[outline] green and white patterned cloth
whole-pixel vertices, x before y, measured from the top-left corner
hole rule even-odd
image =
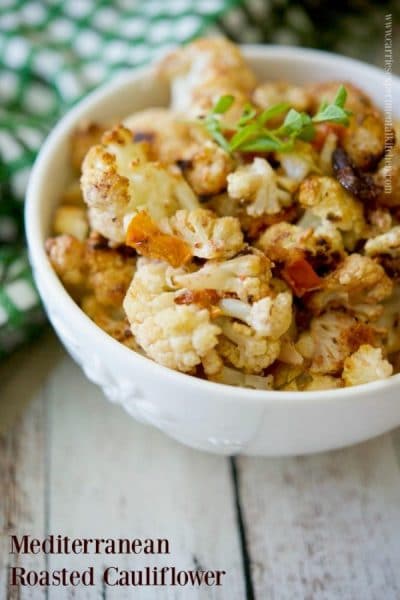
[[[201,34],[237,2],[233,0],[119,0],[112,3],[102,0],[39,0],[26,2],[22,0],[0,0],[0,358],[25,341],[36,335],[45,320],[33,282],[24,247],[22,211],[24,195],[31,167],[38,150],[52,125],[68,108],[94,87],[122,71],[156,58],[168,48]]]
[[[169,47],[216,30],[224,33],[236,41],[286,43],[331,48],[368,59],[365,53],[380,26],[385,12],[393,11],[396,18],[397,0],[374,2],[359,0],[352,13],[346,1],[337,0],[332,7],[319,0],[115,0],[0,0],[0,358],[20,344],[36,335],[44,321],[39,299],[34,287],[24,247],[23,222],[23,200],[30,169],[43,140],[54,123],[67,109],[90,90],[120,72],[156,58]]]

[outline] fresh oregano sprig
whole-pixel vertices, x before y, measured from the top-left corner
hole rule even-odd
[[[226,95],[219,98],[215,105],[202,122],[215,141],[229,153],[238,152],[250,152],[289,151],[293,149],[295,140],[312,141],[315,135],[315,124],[327,122],[348,126],[350,117],[352,113],[345,108],[347,93],[346,89],[341,85],[332,103],[323,102],[318,111],[313,117],[304,112],[300,112],[290,107],[289,103],[280,103],[258,113],[256,108],[250,104],[245,106],[240,118],[233,127],[226,127],[220,117],[229,110],[234,102],[234,96]],[[286,112],[282,125],[274,129],[268,128],[268,122]]]

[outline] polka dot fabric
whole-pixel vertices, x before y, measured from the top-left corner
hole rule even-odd
[[[33,283],[25,251],[22,220],[23,200],[31,166],[42,143],[53,123],[73,104],[89,91],[118,72],[147,62],[177,43],[185,42],[203,33],[231,8],[238,4],[236,0],[116,0],[112,4],[105,0],[1,0],[0,5],[0,358],[37,334],[44,321],[39,299]]]

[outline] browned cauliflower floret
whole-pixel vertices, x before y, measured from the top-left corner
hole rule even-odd
[[[391,376],[393,371],[392,365],[383,357],[381,348],[376,348],[368,344],[360,345],[358,350],[346,358],[344,362],[343,374],[342,376],[346,386],[354,386],[384,379]]]
[[[233,217],[219,217],[211,211],[201,208],[190,211],[184,210],[177,211],[175,215],[164,221],[161,225],[162,230],[166,232],[177,236],[183,239],[190,247],[194,256],[206,259],[229,258],[235,255],[243,248],[244,240],[239,221]]]
[[[167,367],[185,372],[192,372],[196,366],[202,363],[208,373],[219,371],[222,365],[215,349],[221,329],[212,323],[209,310],[194,304],[177,304],[175,301],[178,294],[169,284],[167,274],[171,269],[166,263],[139,259],[136,272],[126,296],[123,305],[136,341],[150,358]]]
[[[102,305],[93,294],[84,296],[81,303],[81,307],[85,314],[101,328],[112,337],[136,352],[141,352],[140,348],[137,344],[133,336],[128,322],[121,305],[119,308]]]
[[[384,122],[381,114],[376,109],[372,109],[360,114],[355,114],[351,117],[349,127],[345,129],[342,142],[343,147],[350,159],[353,165],[361,169],[369,169],[375,166],[382,157],[385,150],[385,135]]]
[[[345,256],[342,238],[338,231],[329,221],[322,221],[316,229],[307,229],[285,222],[272,225],[261,235],[256,244],[271,260],[277,263],[285,263],[295,259],[300,255],[306,257],[316,271],[323,274],[336,266]]]
[[[343,128],[342,136],[342,144],[354,166],[363,169],[372,168],[382,156],[385,148],[385,135],[384,122],[382,116],[373,104],[367,95],[349,82],[344,82],[348,95],[346,101],[346,106],[353,114],[348,128]],[[317,111],[322,101],[326,100],[332,102],[341,83],[332,81],[309,85],[307,89],[313,98],[313,111]]]
[[[392,295],[383,302],[383,310],[382,314],[376,323],[376,326],[382,328],[387,332],[387,336],[383,342],[384,347],[387,354],[395,353],[400,351],[400,286],[397,282],[394,286]]]
[[[375,237],[381,234],[388,232],[393,226],[393,218],[388,208],[379,206],[374,207],[366,207],[366,216],[368,224],[367,232],[365,237],[368,239]]]
[[[370,326],[360,322],[351,315],[337,311],[329,311],[311,320],[310,329],[301,334],[296,345],[297,349],[310,364],[311,372],[326,374],[339,374],[342,368],[344,359],[350,354],[356,350],[364,343],[376,344],[380,332]]]
[[[173,285],[192,290],[215,290],[223,295],[228,294],[234,294],[243,301],[250,299],[257,300],[268,294],[271,276],[270,263],[261,253],[253,254],[242,254],[227,261],[209,261],[197,271],[190,273],[179,273],[171,277]]]
[[[227,152],[220,147],[214,142],[209,140],[189,154],[183,163],[182,169],[187,179],[194,190],[198,195],[205,196],[217,194],[226,189],[228,175],[234,170],[234,162]]]
[[[222,95],[230,94],[234,96],[236,101],[223,119],[229,121],[238,117],[256,83],[254,75],[246,63],[239,48],[224,38],[219,37],[199,39],[188,45],[173,52],[162,61],[160,68],[160,75],[168,78],[171,83],[171,105],[173,109],[191,116],[197,116],[206,113]]]
[[[243,370],[243,372],[256,374],[261,372],[276,360],[280,351],[280,341],[265,337],[259,335],[250,327],[241,323],[233,322],[229,319],[221,318],[219,322],[222,332],[217,348],[219,355],[235,368]]]
[[[71,137],[71,145],[70,149],[72,168],[78,173],[80,172],[82,163],[87,153],[92,146],[100,142],[101,137],[106,130],[106,126],[95,123],[86,123],[77,128],[73,133]]]
[[[183,159],[186,153],[191,151],[193,146],[197,148],[200,142],[207,140],[208,136],[205,130],[202,126],[184,119],[178,114],[173,111],[166,108],[157,107],[143,110],[135,113],[124,119],[123,125],[131,131],[135,142],[146,141],[150,146],[152,155],[156,159],[163,163],[174,164],[178,159]]]
[[[283,391],[317,391],[340,388],[342,385],[342,380],[337,377],[316,373],[312,373],[299,366],[292,366],[279,363],[274,369],[274,388]]]
[[[65,205],[70,206],[77,206],[81,208],[85,208],[85,206],[82,194],[80,183],[80,179],[76,178],[71,181],[66,187],[60,199],[60,204],[61,206]]]
[[[127,289],[132,279],[135,266],[135,259],[125,255],[118,251],[107,247],[99,247],[90,240],[83,242],[69,235],[63,235],[48,239],[46,246],[50,261],[64,284],[76,300],[81,299],[83,295],[92,294],[98,303],[104,306],[109,306],[120,308]]]
[[[88,222],[85,208],[83,207],[72,205],[61,205],[56,209],[53,220],[53,230],[56,235],[67,234],[73,236],[82,241],[88,236]]]
[[[263,83],[257,86],[253,93],[253,99],[256,105],[264,109],[282,103],[286,103],[299,112],[308,111],[312,100],[310,93],[303,87],[292,84],[285,81],[272,81]]]
[[[267,375],[267,376],[244,373],[239,370],[224,366],[217,373],[208,377],[209,380],[216,382],[234,386],[263,390],[271,390],[273,385],[273,379],[271,375]]]
[[[346,246],[352,249],[355,243],[362,235],[366,226],[363,214],[363,209],[362,204],[351,195],[333,178],[326,176],[310,176],[302,182],[299,188],[298,197],[299,202],[306,210],[305,217],[309,215],[318,219],[330,221],[336,228],[342,232]],[[303,217],[302,224],[305,226],[311,226],[311,222],[307,224],[307,219]]]
[[[67,289],[75,299],[81,294],[85,286],[87,274],[85,264],[86,246],[82,241],[70,235],[65,234],[56,237],[47,239],[46,244],[46,250],[50,261],[55,271]]]
[[[397,279],[400,279],[400,226],[395,226],[387,232],[370,239],[366,243],[364,249],[365,253],[369,256],[377,258],[390,276]]]
[[[323,101],[333,102],[338,90],[341,85],[345,86],[347,92],[346,107],[354,113],[360,113],[373,108],[372,100],[360,89],[348,81],[322,81],[324,82],[311,83],[304,86],[311,97],[311,108],[312,112],[316,112]]]
[[[285,207],[292,203],[291,191],[294,189],[290,187],[291,182],[287,178],[279,176],[272,168],[268,161],[262,158],[257,157],[249,164],[240,166],[232,173],[227,177],[228,185],[228,193],[231,198],[238,200],[245,205],[247,213],[252,216],[259,216],[265,214],[273,214],[278,213]]]
[[[118,126],[102,136],[102,144],[92,147],[84,159],[81,182],[84,198],[88,208],[89,220],[92,228],[114,242],[123,243],[125,239],[125,227],[132,216],[142,210],[146,210],[155,221],[172,215],[180,208],[192,209],[198,206],[197,198],[178,170],[173,167],[165,167],[158,163],[147,162],[146,145],[133,143],[131,131],[122,126]]]
[[[323,288],[310,296],[307,305],[314,313],[319,314],[328,307],[342,307],[359,316],[363,316],[371,319],[378,318],[382,311],[381,302],[391,294],[393,286],[392,282],[382,267],[369,257],[356,254],[348,255],[340,266],[323,280]]]
[[[227,152],[220,147],[212,140],[207,131],[200,123],[185,120],[177,114],[167,109],[157,108],[139,112],[127,118],[124,122],[125,126],[134,132],[134,140],[144,139],[149,142],[154,158],[163,163],[178,165],[197,195],[208,195],[217,194],[226,188],[227,176],[234,168],[234,162]]]

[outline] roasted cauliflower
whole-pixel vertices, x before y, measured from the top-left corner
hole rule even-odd
[[[198,207],[198,199],[177,168],[164,166],[159,163],[148,161],[146,143],[133,143],[131,132],[123,126],[119,126],[103,135],[101,144],[92,147],[84,159],[81,182],[84,198],[88,208],[88,214],[91,227],[113,242],[124,243],[125,239],[126,226],[132,216],[142,210],[146,210],[155,221],[172,215],[180,208],[192,209]]]
[[[138,262],[136,272],[123,303],[131,328],[137,343],[152,359],[167,367],[185,372],[193,372],[196,366],[206,361],[208,373],[217,372],[222,365],[215,351],[221,329],[211,321],[210,311],[195,304],[177,304],[175,300],[178,294],[168,283],[167,272],[169,268],[167,263],[151,261],[141,258]]]
[[[382,357],[382,348],[375,348],[368,344],[362,344],[356,352],[345,358],[343,372],[343,379],[346,386],[351,386],[363,384],[387,378],[393,373],[393,367],[387,360]]]
[[[291,204],[292,200],[290,189],[290,183],[284,177],[278,176],[266,159],[257,157],[249,164],[238,167],[234,172],[228,175],[227,180],[227,190],[230,197],[243,203],[248,214],[254,217],[260,216],[264,214],[273,214],[278,213],[285,207]]]
[[[166,232],[177,236],[184,240],[190,247],[194,256],[206,259],[230,258],[237,254],[244,247],[244,239],[240,224],[236,218],[228,216],[224,217],[219,217],[211,211],[201,208],[189,211],[187,210],[179,210],[171,217],[162,223],[161,228]]]
[[[54,212],[52,236],[45,243],[50,262],[69,293],[91,320],[117,341],[168,368],[222,384],[292,393],[336,389],[382,379],[400,370],[400,124],[388,128],[379,109],[364,92],[348,82],[323,81],[307,85],[258,79],[237,46],[223,38],[197,40],[165,56],[156,72],[162,84],[169,83],[170,105],[140,110],[118,122],[81,124],[71,136],[69,180]]]
[[[194,291],[207,289],[214,290],[223,295],[233,294],[241,300],[245,301],[249,299],[257,300],[268,294],[271,276],[270,261],[261,254],[247,253],[225,261],[208,261],[201,268],[194,272],[171,274],[171,280],[174,285]]]
[[[305,215],[302,220],[303,226],[308,226],[307,219],[307,215],[309,219],[311,225],[314,217],[314,226],[318,226],[318,220],[330,222],[337,229],[342,233],[345,245],[348,249],[352,250],[356,242],[363,234],[366,226],[364,217],[362,204],[354,198],[333,178],[326,176],[311,175],[302,182],[299,187],[298,196],[299,203],[306,209]]]
[[[337,269],[324,278],[322,289],[312,294],[306,303],[311,311],[318,314],[330,307],[343,307],[357,316],[369,319],[375,319],[379,317],[383,310],[381,302],[391,295],[393,287],[393,283],[381,266],[369,257],[361,255],[355,253],[347,256]]]
[[[341,372],[345,358],[351,353],[358,349],[363,343],[373,343],[378,341],[379,332],[371,326],[359,322],[355,317],[345,313],[331,310],[318,317],[312,319],[309,330],[303,331],[295,347],[310,365],[310,372],[315,373],[337,375]]]
[[[171,107],[175,110],[190,116],[204,115],[222,95],[231,94],[235,97],[235,103],[225,118],[228,121],[239,116],[256,84],[255,76],[246,63],[240,51],[235,45],[223,38],[203,38],[175,51],[164,59],[160,66],[160,76],[168,79],[171,84]]]

